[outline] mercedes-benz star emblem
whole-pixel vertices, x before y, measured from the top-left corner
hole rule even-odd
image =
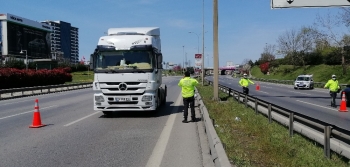
[[[123,91],[127,90],[127,85],[124,83],[120,83],[119,86],[119,90]]]

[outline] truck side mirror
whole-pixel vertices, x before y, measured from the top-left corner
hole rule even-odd
[[[157,68],[159,69],[163,69],[163,65],[162,62],[163,64],[163,59],[162,54],[157,54]]]
[[[94,56],[92,55],[90,55],[90,69],[94,69],[93,65],[95,64],[93,63],[94,61]]]

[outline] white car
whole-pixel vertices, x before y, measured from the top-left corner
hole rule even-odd
[[[314,88],[314,84],[313,77],[312,75],[299,75],[294,82],[294,89],[312,89]]]

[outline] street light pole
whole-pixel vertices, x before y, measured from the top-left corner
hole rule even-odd
[[[198,48],[198,52],[196,53],[199,53],[199,35],[197,33],[193,32],[189,32],[189,33],[193,33],[193,34],[197,35],[198,39],[197,43],[198,41],[198,46],[197,44]]]
[[[185,62],[184,58],[185,54],[184,56],[184,45],[183,48],[183,62],[182,69],[181,70],[184,75],[184,70],[183,72],[184,66],[184,60]]]
[[[187,55],[187,51],[185,54],[185,63],[186,69],[185,67],[186,71],[188,66]]]
[[[20,52],[22,55],[23,51],[27,52],[26,53],[26,70],[28,70],[28,61],[27,50],[20,50],[22,51]]]

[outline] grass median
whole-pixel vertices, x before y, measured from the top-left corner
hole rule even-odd
[[[72,82],[66,82],[66,84],[79,83],[89,82],[93,82],[94,74],[94,72],[92,71],[83,71],[81,72],[75,72],[71,73],[72,77]]]
[[[245,107],[245,105],[228,96],[226,93],[219,91],[219,97],[225,101],[218,102],[211,100],[213,96],[213,90],[212,86],[202,86],[200,83],[197,88],[209,112],[210,118],[215,119],[215,128],[218,135],[226,147],[226,152],[230,161],[237,166],[302,166],[333,167],[349,166],[349,160],[334,153],[331,153],[331,160],[324,157],[323,146],[300,135],[295,132],[293,138],[289,137],[289,132],[287,128],[275,122],[270,124],[267,118],[260,114],[256,115],[254,111],[250,108]]]

